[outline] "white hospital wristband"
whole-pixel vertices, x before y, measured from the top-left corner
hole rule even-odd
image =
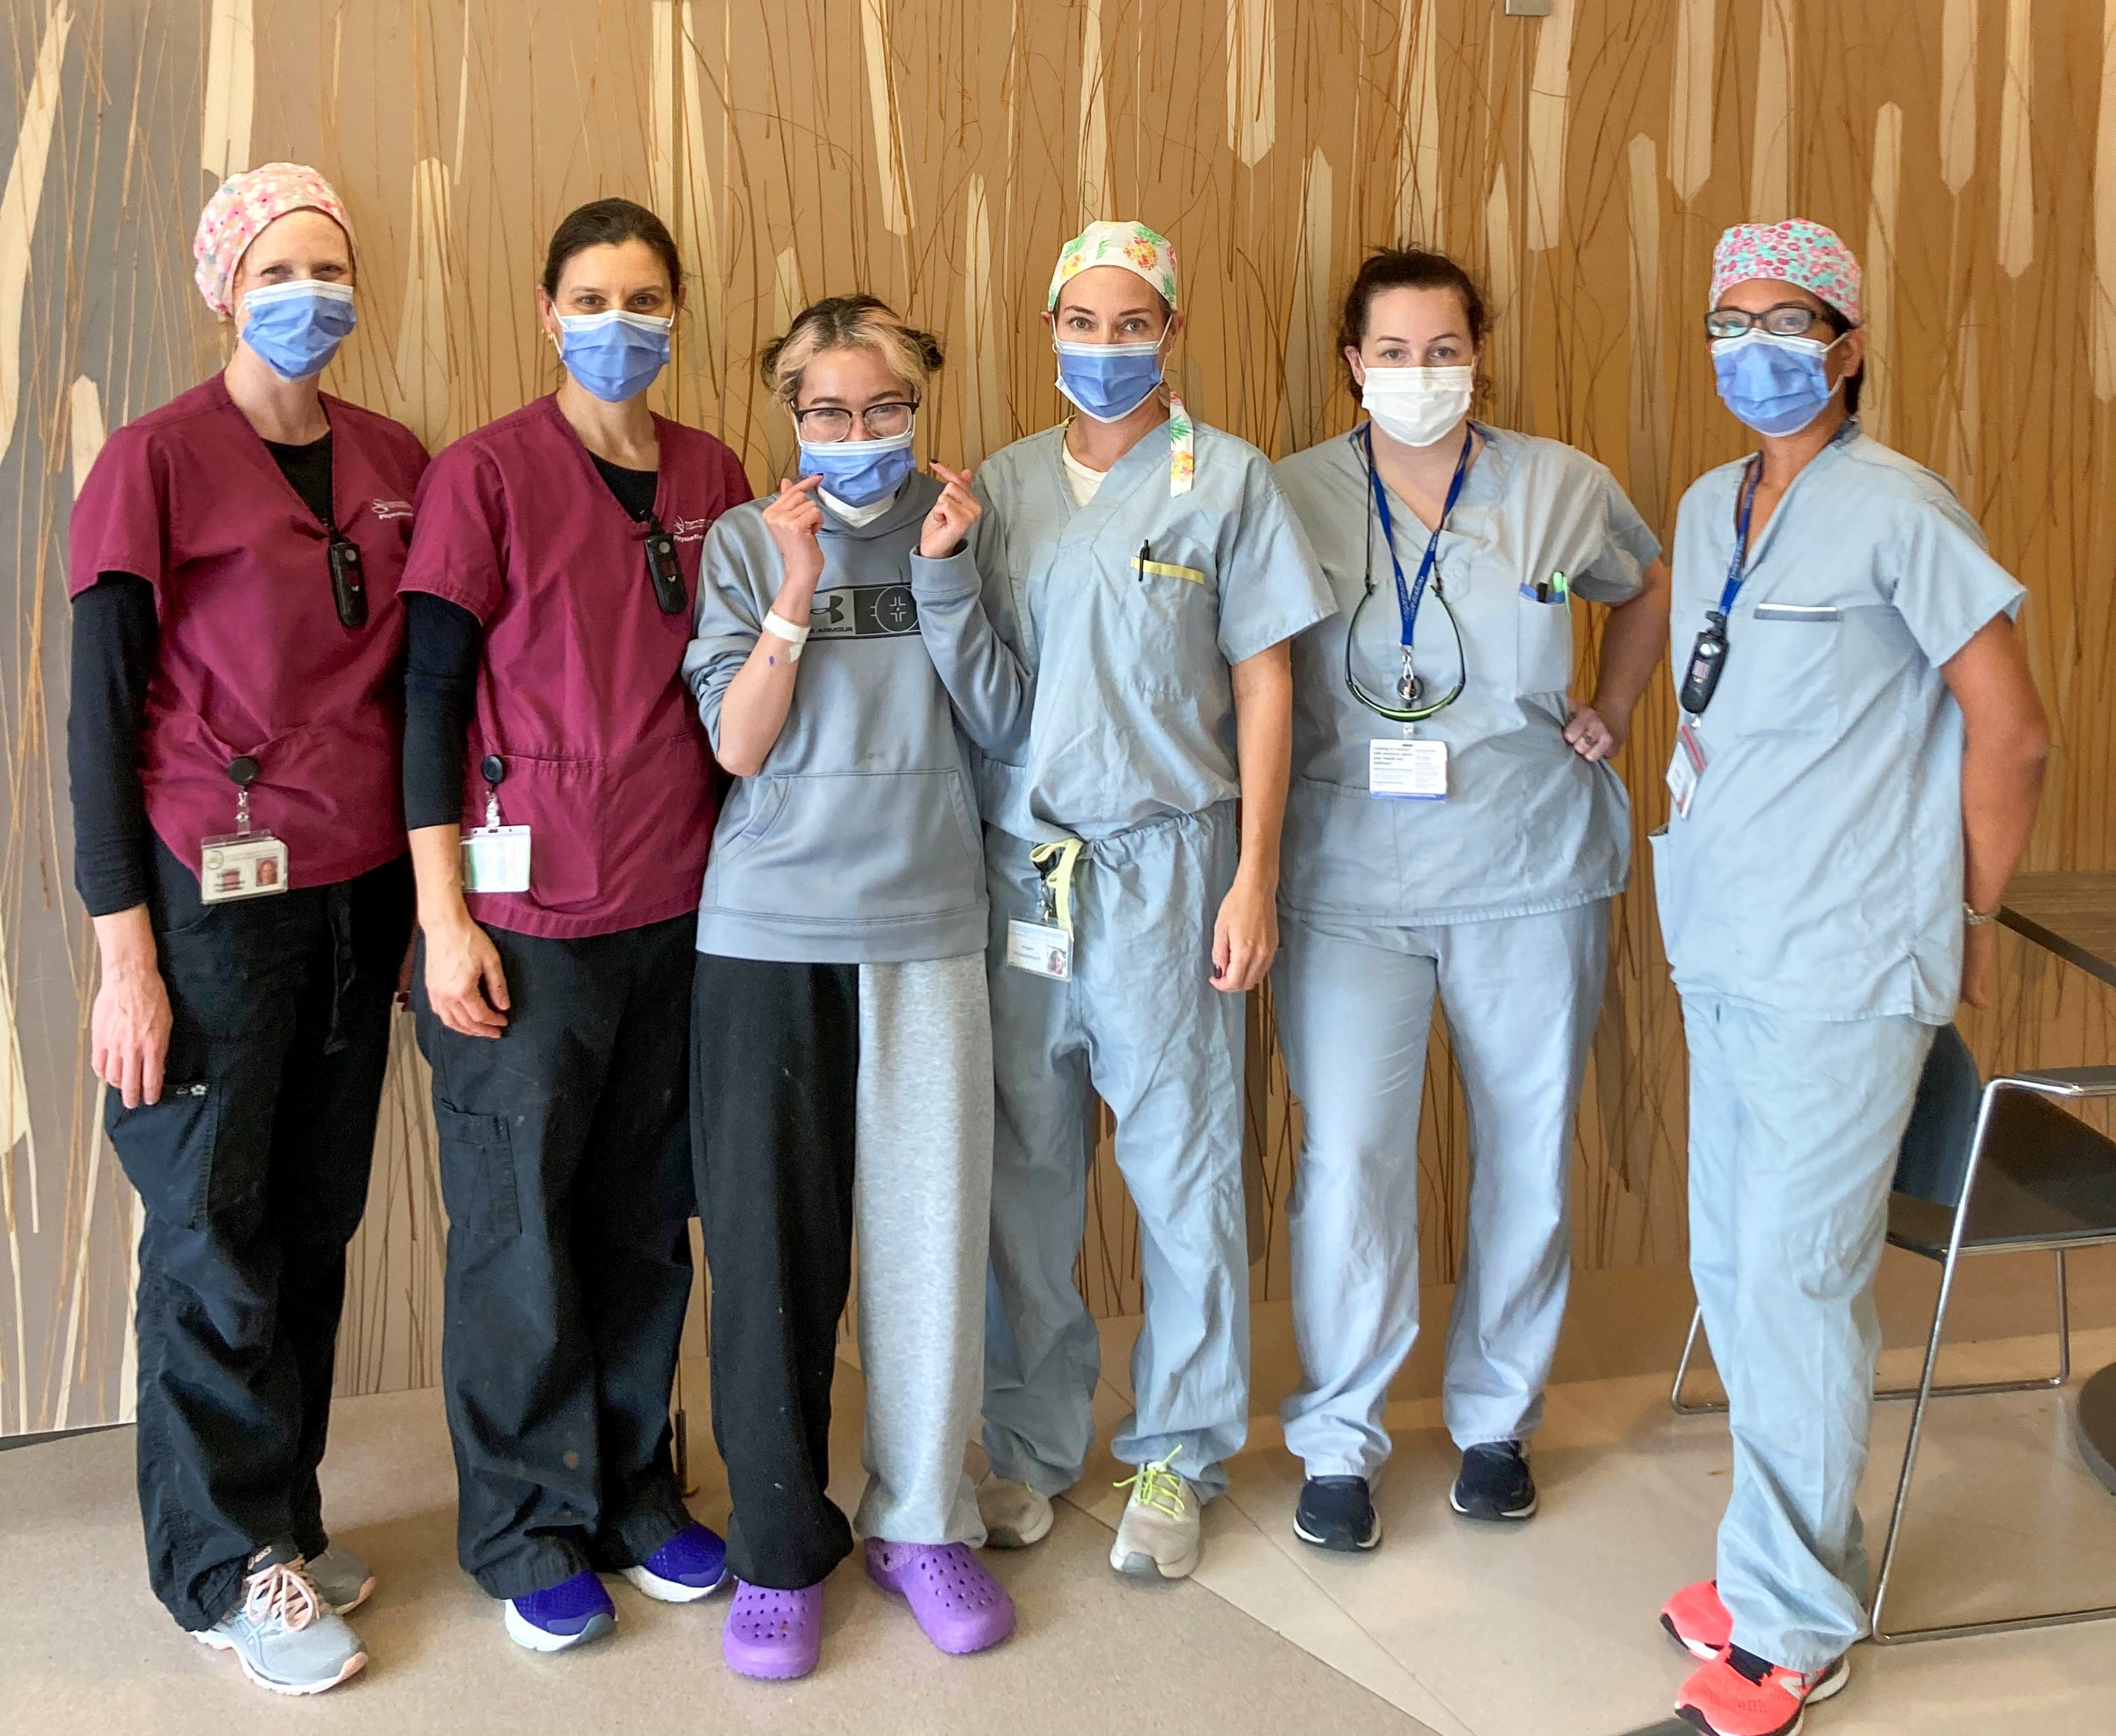
[[[762,621],[765,630],[788,643],[787,661],[798,663],[811,630],[807,624],[796,625],[778,615],[775,610],[768,610]]]

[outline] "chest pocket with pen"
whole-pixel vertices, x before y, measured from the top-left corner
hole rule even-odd
[[[1555,570],[1531,580],[1522,580],[1516,591],[1516,698],[1566,690],[1572,677],[1572,642],[1570,581],[1563,570]]]
[[[1773,599],[1736,612],[1728,623],[1727,667],[1704,724],[1707,734],[1728,737],[1815,734],[1835,727],[1840,711],[1841,661],[1847,626],[1842,610],[1834,605]]]

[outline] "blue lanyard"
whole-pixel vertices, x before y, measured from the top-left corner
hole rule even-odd
[[[1394,541],[1392,518],[1374,459],[1370,423],[1362,431],[1366,445],[1367,465],[1373,495],[1392,566],[1401,621],[1401,644],[1407,662],[1412,650],[1415,620],[1436,562],[1438,541],[1458,500],[1466,475],[1474,444],[1473,431],[1465,423],[1463,444],[1438,525],[1432,530],[1414,583],[1407,584]]]
[[[1754,498],[1760,480],[1761,460],[1750,460],[1737,500],[1733,550],[1727,577],[1723,586],[1717,613],[1723,621],[1728,616],[1746,577],[1748,539]]]

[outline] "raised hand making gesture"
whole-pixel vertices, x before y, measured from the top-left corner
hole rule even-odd
[[[936,461],[930,465],[932,472],[945,486],[923,521],[918,552],[928,559],[946,559],[960,550],[982,511],[982,505],[970,490],[972,470],[954,471]]]

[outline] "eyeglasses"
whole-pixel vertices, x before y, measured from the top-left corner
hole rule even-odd
[[[889,401],[871,405],[858,412],[837,407],[822,407],[793,412],[801,438],[812,444],[831,444],[851,438],[856,421],[869,439],[888,439],[901,435],[909,429],[917,406],[915,402]]]
[[[1758,314],[1736,308],[1715,308],[1704,316],[1709,338],[1717,340],[1736,338],[1755,328],[1769,334],[1783,337],[1805,337],[1817,323],[1829,325],[1828,316],[1803,304],[1782,302]]]

